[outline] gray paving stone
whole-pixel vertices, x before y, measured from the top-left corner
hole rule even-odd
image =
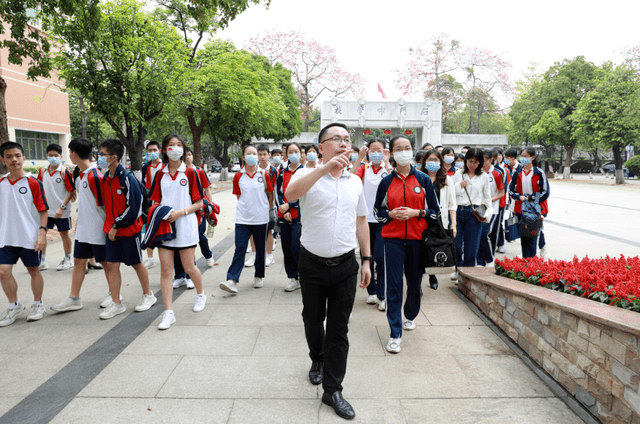
[[[130,398],[85,398],[77,397],[50,423],[55,424],[83,424],[97,422],[104,424],[141,423],[158,424],[186,423],[201,424],[223,424],[228,422],[228,418],[233,404],[233,400],[223,399],[208,400],[198,399],[152,399]]]
[[[79,393],[77,397],[112,397],[116,398],[131,397],[143,397],[154,398],[182,358],[180,355],[152,355],[148,354],[142,355],[135,355],[121,354],[108,366],[83,390]]]
[[[0,399],[0,417],[24,399],[24,397],[22,396],[1,396]]]
[[[256,304],[258,305],[224,303],[216,306],[212,317],[209,321],[207,325],[236,326],[303,326],[301,314],[302,310],[302,305],[284,305]]]
[[[318,422],[318,416],[321,402],[320,400],[298,399],[285,400],[267,399],[238,399],[234,403],[229,419],[228,424],[235,424],[256,423],[267,424],[292,424],[296,423],[305,424]]]
[[[230,354],[243,356],[252,354],[260,329],[256,327],[239,327],[195,326],[173,326],[169,329],[162,331],[153,326],[144,331],[123,353],[127,354],[144,355],[226,355]]]
[[[435,326],[444,325],[458,325],[463,326],[484,325],[481,319],[476,315],[464,304],[459,303],[457,304],[436,304],[422,305],[421,309],[422,313],[426,316],[431,324]]]
[[[402,400],[402,404],[407,423],[412,424],[439,423],[474,424],[497,424],[512,423],[543,424],[557,423],[570,424],[580,424],[584,423],[558,398],[536,398],[532,399],[510,398],[500,399],[458,399]]]
[[[165,398],[197,398],[232,399],[317,399],[318,387],[310,384],[307,375],[311,360],[303,357],[254,357],[234,356],[231,351],[227,356],[185,356],[156,397]]]
[[[351,404],[354,409],[356,416],[354,420],[349,422],[357,423],[376,424],[402,424],[406,422],[404,416],[402,405],[400,399],[357,399],[345,398]],[[333,409],[325,404],[321,404],[320,408],[319,421],[320,424],[343,424],[345,420],[336,415]]]

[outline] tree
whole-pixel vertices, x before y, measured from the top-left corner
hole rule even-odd
[[[295,87],[302,119],[304,123],[304,132],[308,131],[310,126],[320,118],[311,118],[312,104],[324,93],[330,93],[335,97],[360,96],[364,94],[364,88],[365,80],[358,74],[352,74],[341,67],[337,58],[335,50],[313,39],[307,39],[304,33],[300,31],[293,31],[285,32],[273,30],[250,38],[245,49],[253,53],[266,57],[270,64],[280,63],[286,68],[292,71],[292,80]]]
[[[103,139],[116,137],[114,131],[101,114],[94,111],[91,106],[84,103],[85,111],[85,128],[87,134],[83,135],[81,117],[81,106],[79,100],[79,96],[74,96],[72,92],[69,98],[70,123],[72,139],[82,137],[91,141],[93,145],[97,148]]]
[[[94,111],[101,113],[127,149],[133,170],[140,170],[145,136],[145,126],[162,113],[165,104],[177,95],[177,80],[183,72],[188,55],[181,39],[174,28],[169,27],[150,14],[143,11],[143,4],[135,0],[121,0],[102,4],[100,24],[97,28],[92,26],[93,22],[80,13],[64,24],[54,26],[54,33],[64,40],[66,47],[56,58],[56,64],[68,87],[76,91],[92,104]],[[95,33],[94,37],[87,39],[87,33]]]
[[[459,68],[456,57],[460,48],[460,42],[442,33],[423,43],[416,48],[409,48],[410,61],[400,70],[396,70],[398,77],[395,82],[397,87],[405,94],[418,94],[424,97],[433,99],[442,103],[442,131],[446,133],[446,128],[450,115],[457,110],[463,99],[463,88],[453,75]]]
[[[634,70],[626,66],[619,66],[614,69],[607,63],[604,70],[604,74],[593,88],[579,101],[575,120],[579,136],[591,143],[607,148],[611,148],[614,156],[616,184],[624,184],[623,165],[623,158],[622,153],[625,147],[632,144],[639,145],[640,129],[640,79]]]

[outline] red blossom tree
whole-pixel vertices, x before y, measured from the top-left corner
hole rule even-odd
[[[442,121],[443,131],[450,115],[463,105],[469,108],[469,133],[479,133],[480,119],[484,113],[497,112],[493,106],[496,95],[510,96],[513,90],[507,72],[511,67],[509,63],[487,50],[463,45],[458,41],[445,34],[439,34],[415,48],[408,49],[410,58],[406,65],[397,72],[396,87],[405,94],[416,94],[442,102]]]
[[[311,105],[325,92],[339,98],[360,96],[364,94],[364,86],[366,82],[360,75],[351,73],[341,67],[334,49],[321,43],[316,40],[307,38],[302,31],[283,31],[271,30],[252,37],[244,47],[248,51],[266,57],[272,66],[276,61],[292,71],[292,79],[300,105],[301,118],[304,122],[304,131],[308,131],[310,125],[319,120],[321,117],[312,118]]]

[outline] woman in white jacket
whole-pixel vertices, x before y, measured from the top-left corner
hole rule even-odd
[[[489,221],[493,215],[492,199],[488,175],[482,170],[484,159],[482,150],[473,147],[466,152],[463,172],[458,172],[452,177],[456,193],[457,213],[457,234],[455,239],[457,260],[458,266],[475,266],[480,240],[482,222],[477,219],[473,212],[473,208],[485,208],[481,215],[482,219]],[[462,248],[464,243],[464,259]]]
[[[430,178],[432,182],[440,205],[441,217],[441,222],[444,229],[453,229],[454,238],[456,237],[457,227],[456,210],[457,212],[456,194],[452,177],[448,176],[444,165],[443,156],[435,148],[427,151],[422,159],[422,169]],[[429,275],[429,280],[432,287],[437,283],[437,279],[435,275]]]

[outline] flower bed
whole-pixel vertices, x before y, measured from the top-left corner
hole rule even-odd
[[[553,260],[547,260],[537,257],[525,259],[521,257],[496,259],[495,268],[498,275],[527,283],[586,298],[640,313],[640,260],[639,256],[631,257],[620,256],[612,258],[608,256],[598,259],[584,258],[580,260],[576,257],[571,261]]]

